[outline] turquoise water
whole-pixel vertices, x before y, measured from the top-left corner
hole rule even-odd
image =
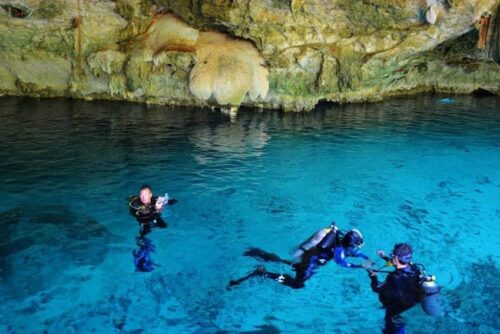
[[[370,288],[365,270],[346,269],[329,263],[307,282],[304,290],[293,290],[269,280],[254,278],[227,292],[227,281],[244,275],[263,262],[242,255],[248,247],[258,247],[289,259],[291,249],[313,232],[335,220],[342,229],[358,227],[365,236],[364,252],[373,256],[377,249],[391,250],[394,243],[406,241],[414,245],[414,260],[425,264],[429,272],[437,276],[448,315],[431,319],[418,306],[406,313],[408,333],[492,333],[500,331],[499,246],[500,200],[500,98],[459,97],[447,104],[435,96],[421,96],[368,105],[322,106],[312,113],[288,114],[242,110],[235,119],[215,111],[118,103],[0,98],[0,333],[272,333],[380,333],[384,311]],[[158,267],[150,273],[135,272],[132,255],[138,225],[128,213],[126,199],[144,183],[150,183],[158,196],[166,192],[180,201],[164,213],[170,228],[156,229],[148,236],[157,248],[152,257]],[[286,265],[264,263],[268,270],[291,273]]]

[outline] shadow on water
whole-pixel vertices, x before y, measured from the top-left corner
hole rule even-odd
[[[280,334],[281,332],[278,328],[272,325],[259,325],[261,326],[256,326],[257,330],[253,331],[243,331],[239,333],[243,334]],[[214,333],[219,334],[229,334],[233,332],[228,331],[217,331]]]

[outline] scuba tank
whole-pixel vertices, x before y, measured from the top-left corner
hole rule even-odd
[[[433,316],[439,316],[443,314],[439,295],[440,289],[439,285],[434,281],[436,280],[435,276],[422,274],[420,277],[419,285],[421,296],[421,300],[422,308],[426,314]]]
[[[310,237],[296,248],[293,255],[296,259],[300,257],[307,251],[317,246],[321,243],[320,247],[327,248],[332,247],[335,243],[338,229],[335,224],[331,224],[328,228],[323,228],[319,230]]]

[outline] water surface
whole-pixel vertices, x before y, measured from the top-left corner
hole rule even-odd
[[[419,96],[370,105],[322,106],[313,112],[288,114],[272,111],[242,110],[234,120],[216,111],[109,102],[0,98],[0,332],[13,333],[235,333],[380,333],[383,313],[364,270],[349,270],[328,263],[307,283],[305,289],[294,291],[269,280],[251,279],[232,291],[225,291],[228,281],[246,274],[262,262],[242,255],[248,247],[258,247],[289,259],[291,249],[316,230],[335,220],[342,229],[358,227],[366,237],[364,251],[372,256],[378,248],[390,250],[395,242],[409,241],[414,246],[415,260],[426,265],[429,273],[437,275],[449,314],[439,320],[425,316],[419,306],[407,313],[409,333],[491,333],[500,331],[499,281],[500,163],[500,98],[460,97],[445,105],[437,96]],[[132,256],[138,225],[128,213],[126,199],[144,183],[150,183],[157,194],[168,193],[180,201],[164,213],[170,228],[153,231],[149,236],[157,248],[152,256],[158,267],[151,273],[135,272]],[[289,273],[288,266],[265,263],[267,269]]]

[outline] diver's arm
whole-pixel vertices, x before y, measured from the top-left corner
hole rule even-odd
[[[163,209],[164,204],[164,197],[160,196],[161,197],[154,197],[154,195],[151,199],[151,203],[154,207],[156,212],[160,214]]]
[[[155,209],[157,212],[161,212],[166,205],[172,205],[178,202],[175,198],[169,198],[167,193],[165,196],[161,196],[155,199]]]
[[[383,290],[383,285],[384,287],[385,282],[379,282],[378,279],[377,274],[374,272],[369,272],[369,275],[371,282],[370,284],[372,291],[377,292],[377,293]]]
[[[376,272],[371,270],[368,270],[369,275],[371,282],[371,287],[373,292],[379,293],[386,289],[387,288],[390,277],[389,275],[386,280],[384,282],[380,282],[378,281],[378,277]]]
[[[335,263],[343,267],[350,268],[359,268],[363,267],[361,265],[357,265],[346,261],[345,259],[345,255],[344,250],[342,247],[338,247],[335,249],[334,258]]]
[[[386,264],[387,262],[389,267],[392,263],[392,258],[388,257],[389,256],[380,257],[382,258],[382,259],[386,261]]]
[[[378,254],[380,258],[389,263],[392,261],[392,258],[385,255],[385,252],[383,250],[379,250],[375,253],[377,253],[377,256]]]
[[[375,265],[375,261],[368,257],[368,256],[361,252],[358,251],[354,253],[353,252],[351,256],[359,257],[365,260],[366,261],[362,261],[361,267],[365,268],[369,268]]]
[[[371,261],[368,256],[363,253],[359,251],[353,251],[352,253],[351,251],[351,256],[355,257],[359,257],[365,260],[369,260]]]

